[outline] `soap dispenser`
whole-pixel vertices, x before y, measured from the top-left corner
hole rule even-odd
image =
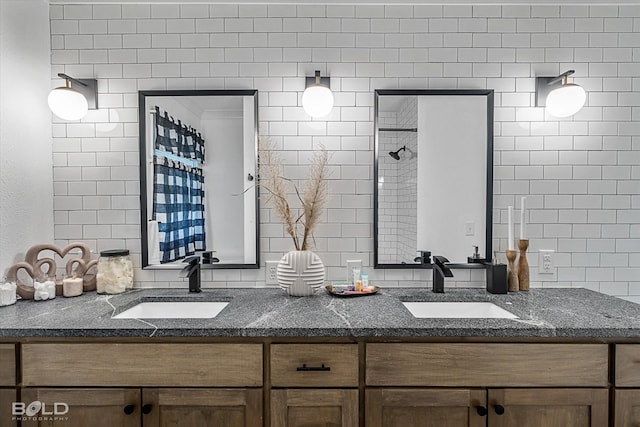
[[[473,245],[474,251],[471,257],[467,257],[467,262],[470,263],[483,263],[487,261],[485,259],[480,257],[480,255],[478,251],[478,246]]]

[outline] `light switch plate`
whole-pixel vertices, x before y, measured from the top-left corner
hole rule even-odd
[[[471,221],[467,221],[469,222],[465,222],[465,236],[474,236],[475,234],[475,222]]]

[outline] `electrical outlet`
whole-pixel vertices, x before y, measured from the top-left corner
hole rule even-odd
[[[277,279],[277,267],[279,263],[279,261],[266,261],[265,284],[268,285],[274,285],[278,284]]]
[[[470,222],[465,222],[465,236],[474,236],[475,234],[475,222],[469,221]]]
[[[555,274],[555,265],[553,257],[554,250],[539,250],[539,254],[538,273],[541,274]]]

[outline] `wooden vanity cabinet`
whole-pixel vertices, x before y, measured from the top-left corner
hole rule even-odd
[[[640,425],[640,344],[619,344],[615,346],[615,369],[614,418],[614,423],[615,427],[631,427]]]
[[[416,343],[367,343],[366,366],[366,427],[381,427],[430,426],[431,419],[437,425],[447,426],[530,427],[536,426],[555,427],[602,427],[608,425],[608,346],[600,344],[486,344],[440,343],[436,344]]]
[[[262,427],[263,423],[263,389],[200,389],[162,388],[160,389],[143,389],[142,407],[144,427],[204,427],[213,426],[236,427]]]
[[[111,344],[35,343],[22,345],[23,401],[63,402],[69,405],[68,426],[98,425],[132,427],[158,427],[162,426],[203,427],[218,425],[228,427],[261,427],[263,423],[263,344]]]
[[[14,344],[0,344],[0,426],[14,427],[18,423],[12,420],[12,403],[17,401],[16,378],[16,352]]]
[[[557,388],[543,389],[523,388],[525,389],[489,389],[488,394],[488,427],[537,427],[541,426],[556,427],[574,426],[579,427],[606,427],[608,423],[609,390],[604,388],[573,388],[561,389]]]
[[[17,422],[13,420],[12,409],[12,403],[17,401],[17,393],[15,388],[5,388],[7,389],[0,388],[0,425],[2,426],[13,427],[17,426]]]
[[[45,406],[45,411],[37,413],[33,420],[22,421],[22,426],[38,426],[61,425],[68,427],[104,426],[139,427],[141,423],[140,390],[123,388],[115,389],[87,388],[28,388],[22,390],[21,401],[28,405],[36,401],[43,402]],[[59,410],[54,412],[54,405],[62,403],[68,405],[68,412],[64,413],[63,407],[58,406]],[[49,417],[58,419],[60,421],[47,421]],[[39,416],[43,417],[43,421],[38,421]],[[53,412],[52,416],[44,414]]]
[[[271,344],[270,349],[271,413],[270,419],[272,427],[292,427],[317,426],[354,427],[359,426],[359,401],[357,388],[359,383],[359,360],[357,344]]]
[[[0,344],[0,387],[15,387],[16,383],[16,357],[15,359],[16,352],[14,344]]]
[[[486,397],[486,391],[479,389],[431,389],[427,388],[419,389],[384,388],[382,389],[367,389],[365,404],[365,426],[371,427],[485,427],[487,418]]]
[[[7,408],[17,397],[24,402],[41,401],[51,405],[58,401],[69,405],[67,426],[106,425],[154,427],[223,425],[227,427],[305,427],[311,425],[350,427],[512,427],[603,427],[614,421],[616,427],[640,425],[640,344],[616,345],[614,407],[609,408],[609,344],[378,342],[275,343],[267,340],[250,343],[107,343],[67,342],[61,343],[27,342],[21,344],[20,370],[16,372],[16,357],[14,344],[0,344],[0,408]],[[0,425],[16,426],[0,418]]]

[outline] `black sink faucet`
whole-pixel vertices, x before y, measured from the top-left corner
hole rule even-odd
[[[192,256],[187,258],[182,261],[189,264],[181,270],[178,277],[185,278],[189,277],[189,292],[197,293],[201,293],[201,271],[200,256]]]
[[[433,256],[434,261],[433,268],[433,287],[432,289],[434,293],[444,293],[444,277],[453,277],[453,274],[449,268],[444,264],[450,261],[442,256]]]

